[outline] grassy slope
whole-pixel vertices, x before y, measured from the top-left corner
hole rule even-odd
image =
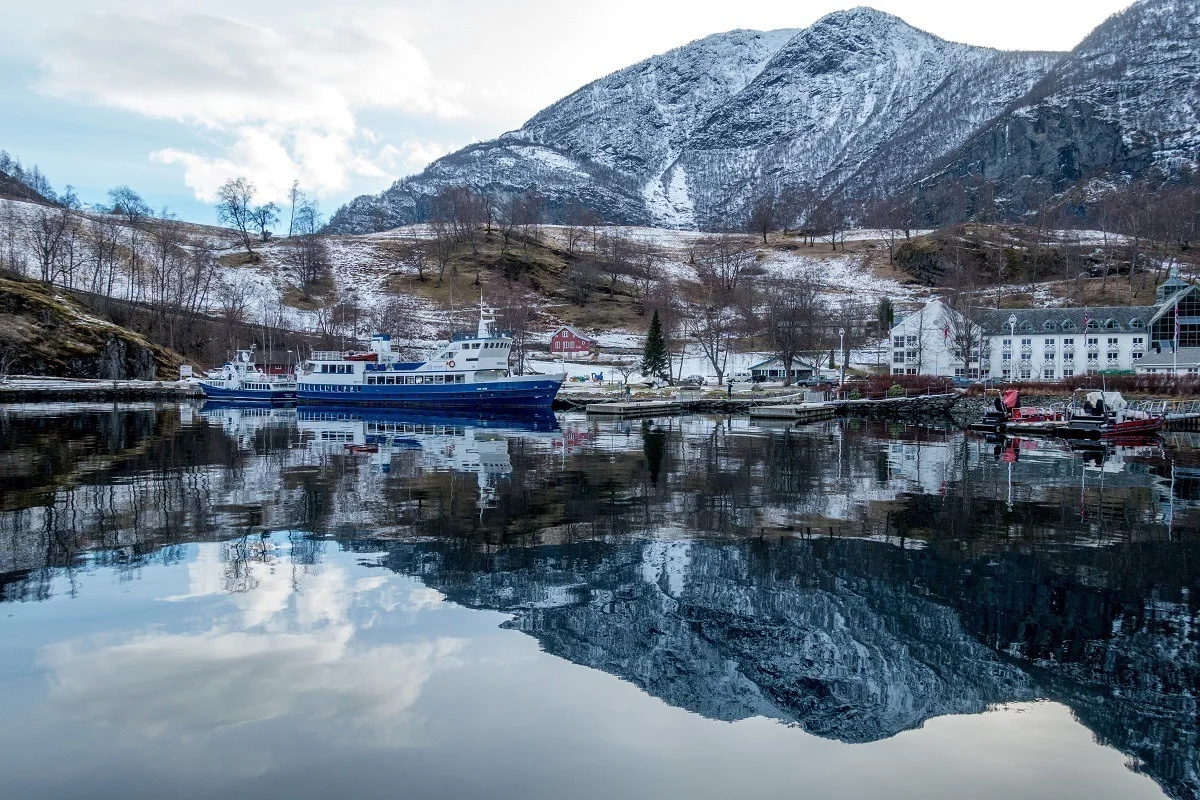
[[[105,363],[111,363],[115,353],[121,353],[122,377],[144,377],[175,378],[182,360],[179,355],[149,341],[143,336],[94,316],[64,293],[28,279],[7,276],[0,278],[0,349],[11,362],[8,372],[13,373],[89,378],[109,376],[103,373]],[[105,361],[106,347],[109,360]]]

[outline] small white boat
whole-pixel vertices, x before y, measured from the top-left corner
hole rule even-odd
[[[216,370],[212,370],[196,381],[207,398],[225,400],[272,402],[294,400],[296,396],[296,382],[293,377],[269,375],[258,368],[253,360],[253,349],[237,351],[237,357]]]

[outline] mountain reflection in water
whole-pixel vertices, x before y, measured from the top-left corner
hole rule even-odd
[[[1195,597],[1200,553],[1200,460],[1191,441],[1079,452],[1048,442],[990,442],[959,432],[838,421],[799,428],[757,426],[735,418],[692,418],[634,423],[590,421],[584,418],[478,419],[341,409],[178,408],[147,405],[118,410],[110,406],[0,409],[0,590],[9,602],[44,600],[79,591],[77,577],[107,570],[127,581],[162,565],[200,563],[189,543],[210,542],[220,550],[208,592],[259,597],[270,582],[328,581],[342,569],[322,564],[334,552],[359,554],[363,565],[411,578],[461,607],[508,613],[506,627],[533,637],[545,652],[619,677],[673,706],[719,721],[769,717],[841,743],[879,742],[941,715],[975,714],[1000,705],[1048,698],[1064,705],[1103,743],[1177,799],[1200,794],[1200,744],[1197,740],[1200,673]],[[463,642],[443,635],[423,649],[397,646],[384,660],[404,666],[363,682],[377,694],[429,677],[429,664],[453,659]],[[321,617],[321,642],[256,640],[263,653],[293,645],[298,660],[320,661],[354,635],[345,611]],[[316,691],[337,673],[300,671],[291,665],[292,684]],[[194,664],[212,639],[172,639],[172,646]],[[408,713],[414,694],[378,704],[371,718]],[[339,597],[380,590],[376,582],[344,575]],[[363,699],[334,693],[306,712],[320,715]],[[236,630],[271,625],[247,607]],[[228,686],[255,687],[253,670]]]

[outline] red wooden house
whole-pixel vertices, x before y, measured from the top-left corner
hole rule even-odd
[[[598,350],[596,340],[569,326],[562,326],[551,336],[550,347],[551,354],[571,358],[590,357]]]

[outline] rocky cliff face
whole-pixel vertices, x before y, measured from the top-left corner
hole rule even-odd
[[[34,281],[11,277],[0,279],[0,359],[3,373],[79,378],[128,379],[153,379],[157,377],[176,378],[181,359],[177,354],[153,344],[138,334],[95,316],[55,289]]]
[[[888,192],[964,141],[980,125],[1027,92],[1059,59],[1059,54],[1008,53],[946,42],[879,11],[860,8],[829,15],[806,30],[736,31],[711,36],[602,78],[540,112],[519,130],[441,158],[420,175],[402,180],[378,197],[360,197],[334,215],[330,228],[336,232],[360,232],[426,219],[430,198],[447,185],[469,185],[498,197],[532,188],[545,195],[556,218],[572,202],[599,210],[609,221],[690,228],[728,224],[765,191],[787,184],[806,184],[831,190],[853,181],[856,194]]]
[[[1200,0],[1144,0],[1106,21],[1003,114],[976,133],[926,180],[920,191],[937,222],[953,219],[960,211],[949,195],[955,183],[994,182],[999,203],[1010,216],[1019,214],[1042,198],[1081,180],[1137,177],[1156,167],[1168,173],[1200,160],[1200,119],[1195,111],[1200,103]]]

